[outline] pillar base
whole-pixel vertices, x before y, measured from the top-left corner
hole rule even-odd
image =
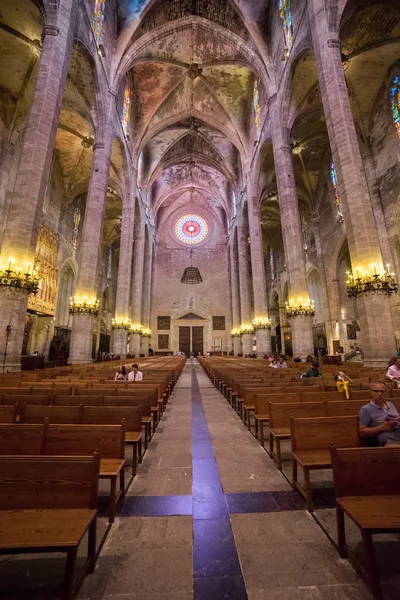
[[[68,361],[72,364],[86,364],[92,362],[93,335],[95,331],[96,319],[93,315],[82,313],[78,313],[73,316],[70,357]]]
[[[242,348],[241,339],[240,337],[236,337],[234,338],[233,339],[233,343],[234,355],[236,356],[242,352]]]
[[[25,326],[26,322],[28,295],[26,292],[16,290],[2,286],[0,286],[0,304],[1,308],[0,315],[0,373],[7,372],[16,372],[21,371],[21,357]],[[7,329],[11,324],[11,329]]]
[[[293,356],[299,355],[304,362],[308,355],[314,356],[314,347],[312,325],[312,316],[298,316],[290,319],[291,330],[292,334],[292,340]]]
[[[141,338],[140,334],[131,334],[129,344],[129,352],[131,355],[134,354],[135,358],[139,358],[140,352],[140,348]]]
[[[257,356],[262,358],[266,355],[270,355],[272,351],[271,342],[271,329],[260,329],[256,331],[257,347]]]
[[[361,294],[357,297],[357,306],[359,310],[359,318],[362,340],[362,349],[364,357],[364,365],[373,367],[386,366],[391,357],[397,356],[397,352],[393,321],[388,296],[381,294],[372,294],[368,296]]]
[[[125,329],[115,329],[113,335],[113,353],[120,356],[122,360],[122,358],[126,358],[127,352],[127,343],[128,331]]]
[[[252,350],[253,342],[253,335],[251,334],[245,334],[243,335],[242,336],[242,351],[243,355],[249,355],[253,354],[253,348]]]

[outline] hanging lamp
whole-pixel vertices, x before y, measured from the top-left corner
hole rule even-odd
[[[192,263],[192,259],[193,251],[191,247],[190,252],[190,267],[185,268],[183,275],[182,274],[181,282],[185,284],[198,284],[203,282],[199,269],[197,267],[193,267]]]

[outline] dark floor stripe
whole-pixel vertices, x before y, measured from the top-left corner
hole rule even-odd
[[[194,600],[216,600],[230,598],[237,600],[247,600],[247,595],[229,517],[227,500],[223,490],[205,415],[195,368],[192,367],[192,472],[193,525],[194,545]]]

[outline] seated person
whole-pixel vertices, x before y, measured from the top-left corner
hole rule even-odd
[[[116,374],[114,379],[117,381],[122,381],[127,379],[127,372],[125,366],[121,366],[118,370]]]
[[[390,361],[390,365],[386,374],[386,377],[390,380],[395,382],[398,388],[400,384],[400,358],[394,358]]]
[[[362,407],[359,414],[359,432],[361,437],[370,438],[377,437],[379,442],[389,446],[400,446],[400,421],[399,414],[395,406],[386,399],[387,387],[385,383],[381,381],[375,381],[370,384],[370,392],[372,399],[369,404]]]
[[[295,363],[299,363],[302,362],[301,359],[301,357],[299,356],[297,356],[293,358],[293,362]]]
[[[321,377],[322,375],[322,373],[319,367],[319,363],[317,362],[313,362],[311,366],[305,375],[307,377]]]
[[[285,361],[285,357],[279,357],[279,358],[275,366],[275,368],[287,368],[287,365]]]
[[[129,381],[139,381],[143,380],[143,374],[140,370],[139,372],[139,367],[136,363],[132,365],[132,369],[134,369],[129,373],[128,378]]]
[[[336,383],[336,387],[339,392],[345,392],[346,399],[350,399],[349,390],[349,381],[345,379],[346,375],[342,372],[339,372],[334,378]]]

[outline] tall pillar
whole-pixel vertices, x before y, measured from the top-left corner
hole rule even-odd
[[[303,241],[292,159],[292,152],[282,125],[278,99],[275,95],[271,103],[271,124],[273,131],[273,147],[283,238],[285,257],[288,275],[290,300],[298,305],[300,297],[303,303],[309,299],[306,277],[305,260],[303,249]],[[310,352],[313,356],[314,349],[312,327],[312,317],[306,316],[297,316],[290,319],[292,338],[293,355],[300,355],[303,361]]]
[[[344,218],[353,272],[373,274],[373,264],[378,272],[383,273],[383,260],[375,221],[350,103],[341,58],[340,41],[335,33],[329,31],[324,0],[309,0],[308,9],[317,69],[331,149],[337,175],[338,185],[342,201]],[[396,354],[396,345],[392,318],[388,296],[379,294],[371,294],[367,296],[360,294],[357,299],[363,344],[364,362],[366,366],[382,366],[386,364],[389,357]]]
[[[2,149],[0,160],[0,220],[1,224],[0,229],[0,250],[1,248],[5,230],[7,225],[8,211],[7,192],[9,181],[9,176],[11,171],[14,152],[13,146],[9,143],[5,143]]]
[[[239,292],[238,269],[238,253],[235,247],[236,240],[233,238],[230,248],[230,257],[231,279],[232,308],[232,318],[233,328],[239,328],[241,319],[240,316],[240,301]],[[241,353],[241,337],[233,337],[233,345],[234,355],[236,356]]]
[[[249,225],[251,242],[250,246],[251,252],[252,275],[254,302],[254,306],[255,318],[268,318],[265,269],[264,252],[259,206],[258,199],[253,197],[253,206],[249,208]],[[267,329],[256,329],[257,349],[257,354],[260,358],[266,354],[271,354],[271,328]]]
[[[115,316],[116,319],[127,319],[129,316],[129,306],[131,283],[131,271],[133,244],[134,220],[134,203],[135,193],[128,194],[123,206],[119,258]],[[127,347],[128,329],[115,329],[113,340],[113,353],[125,359],[127,352]]]
[[[99,275],[99,260],[102,238],[105,207],[112,147],[112,133],[110,125],[106,130],[103,140],[95,144],[83,225],[79,267],[75,292],[77,298],[89,297],[89,299],[97,296]],[[73,315],[71,340],[70,361],[73,364],[89,363],[92,359],[92,342],[97,320],[95,316],[85,313],[79,313]]]
[[[142,311],[142,325],[147,328],[150,328],[150,309],[151,295],[152,273],[152,244],[150,234],[145,241],[145,246],[143,278],[143,288]],[[142,337],[142,351],[147,357],[149,344],[150,341],[148,337]]]
[[[74,0],[63,0],[58,8],[57,26],[49,25],[45,27],[43,44],[33,98],[23,143],[20,162],[14,188],[7,226],[3,240],[0,262],[0,269],[6,268],[12,257],[14,269],[23,271],[29,264],[33,265],[35,258],[36,244],[42,213],[46,187],[50,174],[51,163],[68,69],[70,53],[73,41],[73,32],[76,21],[75,12],[78,5]],[[20,370],[20,364],[28,296],[25,292],[15,292],[2,287],[0,294],[0,330],[1,334],[0,353],[4,352],[7,338],[7,354],[3,370]],[[2,333],[11,325],[10,335],[6,338]]]
[[[243,223],[238,229],[238,259],[239,267],[240,295],[241,317],[241,324],[251,324],[252,319],[251,317],[250,294],[248,266],[248,262],[247,258],[248,254],[248,249],[247,232]],[[242,348],[243,354],[252,354],[252,334],[244,334],[242,337]]]
[[[137,325],[141,324],[143,286],[143,277],[144,255],[145,240],[144,229],[141,223],[137,224],[135,244],[134,266],[133,271],[132,291],[131,296],[132,300],[131,309],[131,316],[132,324]],[[136,334],[132,333],[130,337],[130,342],[129,347],[130,353],[138,357],[140,353],[140,344],[141,338],[140,334]]]

